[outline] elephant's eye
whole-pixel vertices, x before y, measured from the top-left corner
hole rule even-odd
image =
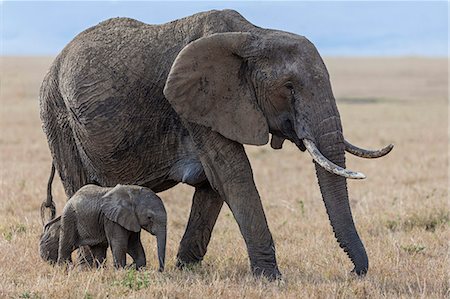
[[[284,85],[285,87],[291,90],[293,90],[294,87],[292,82],[291,81],[287,81]]]
[[[295,93],[294,86],[292,82],[290,81],[286,82],[284,85],[286,88],[290,90],[291,95],[294,95]]]

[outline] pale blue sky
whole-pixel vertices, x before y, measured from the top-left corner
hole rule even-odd
[[[44,1],[24,2],[0,1],[2,13],[1,50],[2,55],[55,55],[79,32],[107,18],[121,16],[131,17],[149,23],[157,24],[193,14],[200,11],[229,8],[239,11],[243,16],[256,25],[263,27],[279,29],[305,35],[317,46],[322,55],[395,56],[405,55],[414,56],[448,56],[448,3],[444,1],[398,2],[389,1],[377,2],[343,1],[321,2],[249,1],[217,2],[208,1],[154,2],[110,1],[83,2],[67,1],[42,2]]]

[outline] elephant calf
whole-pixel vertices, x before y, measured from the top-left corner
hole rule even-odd
[[[71,261],[71,255],[73,251],[81,246],[89,246],[94,258],[100,263],[105,259],[107,247],[111,247],[115,268],[124,267],[126,263],[126,252],[132,257],[137,268],[145,267],[146,263],[145,253],[140,238],[141,228],[156,236],[160,272],[164,269],[165,258],[167,215],[162,201],[153,191],[144,187],[128,185],[118,185],[113,188],[106,188],[93,185],[86,185],[77,191],[69,200],[64,208],[60,222],[56,219],[47,225],[43,236],[48,240],[44,242],[41,237],[41,247],[46,244],[51,248],[53,243],[48,241],[52,233],[56,238],[54,231],[60,230],[57,263],[62,264]],[[54,260],[54,249],[41,249],[41,256],[50,261]]]

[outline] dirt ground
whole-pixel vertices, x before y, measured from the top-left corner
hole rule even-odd
[[[245,246],[234,219],[227,206],[222,209],[203,265],[182,272],[175,268],[175,256],[189,213],[193,188],[181,185],[160,194],[165,203],[169,216],[167,266],[165,273],[157,273],[155,240],[147,234],[142,235],[147,254],[148,270],[141,272],[127,270],[115,271],[110,263],[101,270],[74,269],[69,271],[46,264],[38,255],[38,241],[41,231],[39,207],[46,194],[46,184],[50,169],[50,156],[45,137],[41,130],[37,99],[40,83],[53,58],[19,57],[1,57],[0,116],[0,154],[1,158],[0,221],[0,298],[115,298],[119,297],[146,298],[266,298],[374,298],[449,297],[449,245],[448,164],[448,76],[446,59],[405,58],[325,58],[343,121],[345,137],[355,144],[369,148],[376,148],[392,142],[396,144],[392,153],[382,159],[368,160],[347,156],[348,167],[366,173],[367,180],[349,182],[349,193],[355,222],[369,255],[370,269],[367,277],[359,279],[350,275],[351,263],[335,241],[321,198],[310,156],[297,150],[290,144],[285,144],[283,150],[276,151],[267,146],[246,148],[252,164],[255,178],[276,245],[278,262],[284,279],[273,283],[251,277]],[[60,183],[57,179],[53,185],[57,209],[60,213],[66,200]]]

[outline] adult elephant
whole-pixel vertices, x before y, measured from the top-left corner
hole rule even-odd
[[[65,47],[55,60],[44,80],[40,95],[40,114],[55,165],[62,180],[67,197],[73,195],[81,186],[90,183],[106,186],[121,184],[138,184],[159,192],[183,182],[195,187],[190,217],[177,257],[179,266],[201,261],[206,252],[212,230],[224,200],[231,209],[246,243],[253,273],[273,278],[280,275],[275,256],[275,248],[243,144],[265,145],[272,133],[272,147],[279,149],[286,138],[303,150],[307,149],[315,161],[318,180],[329,217],[338,242],[353,262],[357,275],[368,271],[368,258],[353,222],[347,193],[346,178],[364,178],[362,174],[345,169],[344,149],[360,156],[377,157],[386,154],[392,146],[379,151],[367,151],[355,147],[345,141],[327,70],[316,48],[305,37],[285,32],[256,27],[233,10],[204,12],[162,25],[150,25],[128,18],[109,19],[81,33]]]

